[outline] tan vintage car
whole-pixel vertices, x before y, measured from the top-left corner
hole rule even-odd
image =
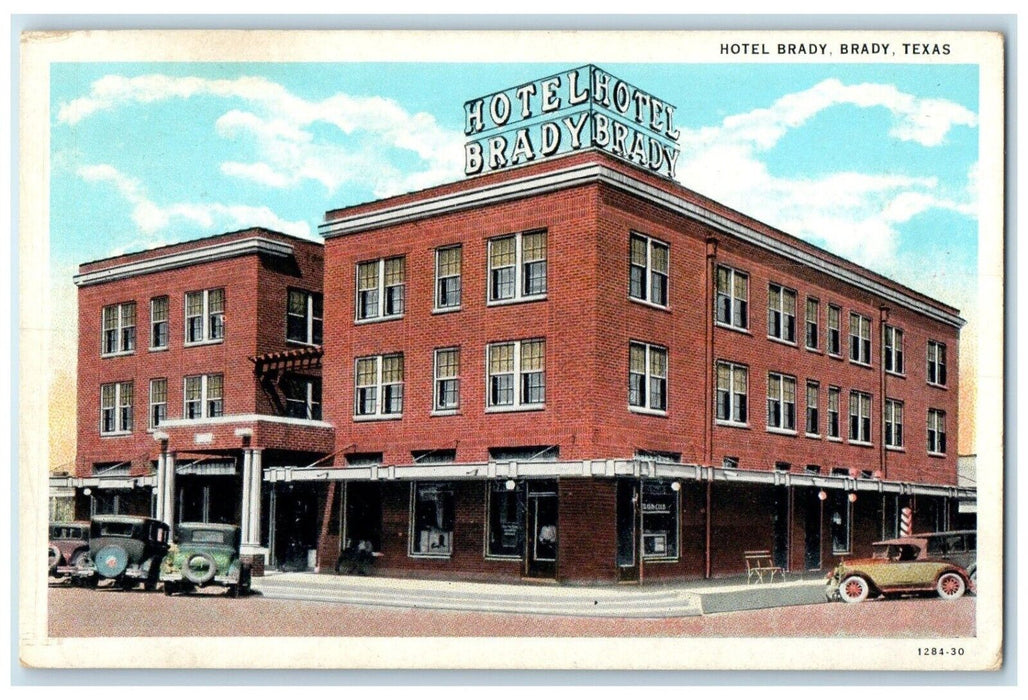
[[[828,576],[826,584],[826,597],[830,600],[841,600],[851,604],[882,596],[934,591],[943,599],[957,599],[973,588],[973,583],[966,569],[952,562],[928,556],[924,550],[925,542],[923,538],[905,537],[874,543],[872,558],[842,560]]]

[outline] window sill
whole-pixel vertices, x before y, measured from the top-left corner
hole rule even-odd
[[[629,406],[629,412],[642,415],[646,415],[658,417],[667,417],[667,411],[665,410],[654,409],[636,406]]]
[[[129,437],[132,435],[132,431],[118,431],[116,432],[100,433],[100,438],[120,438]]]
[[[160,346],[158,347],[152,347],[148,348],[148,352],[164,352],[169,350],[171,346]]]
[[[893,452],[904,453],[906,452],[905,447],[901,446],[896,446],[886,445],[886,451]]]
[[[906,379],[906,374],[902,372],[897,372],[890,370],[885,370],[885,373],[890,376],[896,377],[902,379]]]
[[[847,443],[853,446],[869,448],[874,446],[872,442],[859,441],[855,440],[849,440]]]
[[[223,337],[218,339],[212,339],[200,341],[190,342],[184,342],[184,347],[197,347],[211,345],[220,344],[224,342]]]
[[[785,429],[781,428],[769,427],[765,429],[769,433],[791,436],[797,436],[797,432],[794,430]]]
[[[355,325],[362,325],[385,322],[396,320],[404,318],[404,314],[397,314],[393,315],[361,319],[355,319]]]
[[[733,325],[727,324],[721,322],[715,321],[715,327],[734,332],[750,336],[752,337],[753,333],[747,329],[749,328],[742,327],[738,327]]]
[[[100,357],[104,359],[111,358],[129,356],[133,355],[135,351],[133,349],[128,351],[123,351],[112,353],[101,353]]]
[[[409,551],[408,555],[410,558],[419,559],[431,559],[444,560],[452,558],[452,553],[438,554],[433,554],[411,553]]]
[[[773,342],[784,345],[792,347],[798,347],[797,343],[794,341],[785,340],[785,339],[769,335],[768,334],[767,339]]]
[[[487,561],[522,561],[522,555],[500,555],[486,554],[483,558]],[[420,555],[410,555],[413,556],[422,556]]]
[[[288,338],[285,338],[287,343],[293,345],[297,345],[305,347],[319,347],[319,344],[310,342],[304,341]]]
[[[815,347],[805,346],[805,350],[814,354],[822,355],[825,353],[819,348]]]
[[[401,414],[387,414],[385,415],[353,415],[351,419],[355,422],[366,422],[381,421],[400,420],[404,416]]]
[[[629,295],[629,301],[647,307],[660,311],[671,313],[671,309],[668,305],[664,305],[644,299],[639,298]]]
[[[843,441],[841,437],[834,437],[828,436],[830,437],[826,437],[826,440],[830,442],[839,443],[841,444]]]
[[[807,438],[819,440],[821,439],[821,435],[818,433],[806,433],[803,435]]]
[[[870,369],[873,368],[872,364],[860,361],[854,360],[850,357],[850,363],[857,366]]]
[[[541,294],[539,295],[523,296],[510,299],[491,300],[487,300],[487,307],[503,306],[540,301],[545,301],[547,298],[547,294]]]
[[[432,309],[431,314],[434,315],[440,315],[450,313],[458,312],[462,310],[462,305],[459,305],[451,307],[436,307]]]
[[[450,416],[461,415],[461,412],[459,408],[453,409],[443,409],[433,410],[430,412],[430,416],[437,417],[443,417]]]
[[[941,384],[935,383],[929,381],[928,380],[927,385],[932,387],[944,390],[948,390],[948,385]]]
[[[840,354],[842,353],[837,353],[827,352],[827,356],[831,359],[842,361],[844,360],[844,357]]]
[[[534,404],[530,405],[508,406],[490,406],[485,408],[485,413],[499,413],[522,412],[541,411],[545,409],[545,404]]]
[[[715,424],[718,426],[724,427],[744,429],[750,429],[750,425],[747,423],[741,423],[732,421],[716,420]]]
[[[643,563],[648,564],[676,563],[680,560],[677,556],[662,557],[651,556],[644,556],[642,559]]]
[[[928,451],[927,454],[929,457],[940,458],[944,458],[947,456],[946,453],[932,452]]]

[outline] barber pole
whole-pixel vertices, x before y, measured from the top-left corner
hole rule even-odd
[[[900,536],[910,536],[912,529],[912,511],[910,507],[901,508],[900,525]]]

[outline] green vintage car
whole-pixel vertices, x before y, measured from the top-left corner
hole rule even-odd
[[[974,585],[967,571],[953,562],[926,556],[924,538],[906,537],[874,543],[872,558],[842,560],[828,576],[826,583],[826,597],[830,600],[841,600],[851,604],[882,596],[935,591],[941,598],[949,600],[959,598]]]
[[[160,576],[165,594],[186,593],[210,586],[224,587],[232,598],[251,591],[251,566],[240,560],[240,527],[233,525],[183,522],[176,527],[175,543],[164,559]]]

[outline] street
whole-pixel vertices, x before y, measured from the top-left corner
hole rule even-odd
[[[703,636],[845,637],[946,638],[975,636],[975,597],[946,601],[933,597],[873,601],[852,605],[839,603],[785,607],[669,619],[624,619],[507,614],[364,606],[297,600],[266,600],[259,593],[235,600],[213,592],[171,597],[139,590],[126,592],[105,588],[94,590],[63,587],[49,588],[49,633],[51,637],[310,636],[578,636],[614,637]]]

